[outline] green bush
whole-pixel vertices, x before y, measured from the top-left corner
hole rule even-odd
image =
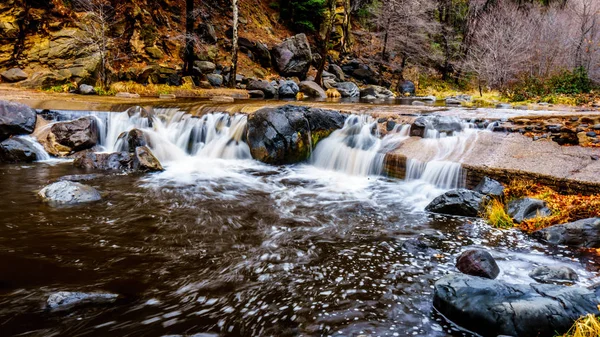
[[[293,28],[299,31],[310,32],[317,30],[323,20],[323,16],[326,3],[326,0],[280,0],[279,4],[281,17],[282,19],[290,21]]]
[[[564,95],[578,95],[588,93],[594,88],[592,82],[589,78],[587,72],[582,66],[571,71],[566,70],[555,75],[547,79],[543,79],[531,76],[523,76],[510,86],[505,95],[509,97],[512,101],[518,101],[539,100],[550,103],[558,103],[556,97]]]

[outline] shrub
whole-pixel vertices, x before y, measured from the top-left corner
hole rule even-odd
[[[506,213],[504,204],[500,200],[494,199],[488,203],[485,213],[485,217],[490,225],[496,228],[507,229],[513,228],[515,225],[510,216]]]
[[[289,20],[294,28],[300,31],[312,32],[316,30],[323,20],[324,8],[326,4],[326,0],[280,0],[279,6],[282,19]]]
[[[600,319],[594,315],[590,314],[584,316],[577,320],[569,331],[561,337],[595,337],[600,336]]]

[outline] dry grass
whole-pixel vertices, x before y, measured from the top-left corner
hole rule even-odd
[[[596,337],[600,336],[600,322],[599,318],[591,314],[587,314],[589,315],[584,316],[577,320],[569,331],[560,337]]]
[[[145,85],[133,82],[116,82],[111,85],[110,90],[113,92],[126,92],[139,94],[141,96],[145,96],[156,97],[162,94],[173,94],[179,97],[209,98],[217,96],[226,96],[242,99],[249,98],[246,90],[220,88],[214,89],[204,89],[194,88],[188,85],[178,86],[172,86],[161,84],[151,84]]]
[[[484,215],[490,225],[497,228],[508,229],[513,228],[515,225],[510,216],[506,213],[505,206],[499,199],[494,199],[490,202],[489,202],[485,209],[485,213]]]
[[[505,190],[505,200],[509,201],[515,199],[523,197],[529,197],[544,200],[551,211],[551,215],[546,217],[538,217],[525,221],[520,224],[520,228],[525,231],[532,231],[558,224],[565,223],[587,218],[596,217],[600,217],[600,194],[586,196],[580,195],[568,195],[560,194],[547,186],[543,186],[532,181],[520,180],[513,180]]]

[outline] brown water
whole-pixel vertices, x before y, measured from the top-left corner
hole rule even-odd
[[[86,182],[102,192],[103,200],[93,204],[56,208],[49,207],[36,198],[37,190],[65,175],[87,173],[66,162],[0,166],[0,336],[155,336],[209,332],[225,336],[466,336],[432,310],[432,284],[445,273],[454,272],[454,258],[469,246],[487,247],[499,261],[503,278],[515,282],[531,282],[526,275],[532,266],[560,262],[577,269],[585,284],[593,275],[585,271],[576,253],[562,250],[549,251],[515,231],[496,231],[473,219],[444,217],[419,211],[439,190],[420,182],[407,183],[375,177],[354,177],[318,170],[310,166],[272,167],[249,161],[215,161],[188,169],[184,163],[172,163],[163,174],[105,174]],[[118,303],[60,313],[44,311],[45,299],[54,291],[108,291],[121,295]],[[406,241],[419,239],[432,247],[421,252],[407,248]]]

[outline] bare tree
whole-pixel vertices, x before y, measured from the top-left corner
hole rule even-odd
[[[336,19],[336,10],[335,8],[336,4],[336,0],[327,0],[327,12],[325,16],[325,20],[322,22],[325,26],[325,36],[321,40],[321,46],[320,50],[321,58],[315,79],[315,82],[321,86],[323,86],[322,80],[322,76],[329,51],[329,45],[332,31],[334,27]]]
[[[78,25],[81,32],[73,33],[72,37],[78,45],[85,49],[89,50],[90,54],[98,56],[99,60],[99,67],[98,72],[100,84],[105,89],[109,83],[109,72],[112,62],[120,57],[118,54],[118,48],[116,48],[116,39],[110,36],[111,30],[117,22],[115,18],[115,9],[108,0],[76,0],[74,4],[85,12]]]
[[[192,75],[193,71],[194,55],[194,23],[196,17],[194,11],[194,0],[186,0],[186,22],[185,26],[186,30],[185,35],[185,41],[184,60],[183,73],[186,75]]]
[[[233,20],[233,28],[232,49],[232,53],[231,70],[229,76],[229,81],[228,86],[234,89],[236,82],[237,63],[238,45],[238,9],[237,0],[232,0]]]
[[[480,82],[480,90],[481,92],[481,80],[489,87],[501,89],[505,89],[508,83],[512,80],[521,72],[525,70],[526,61],[531,54],[530,48],[532,39],[533,27],[525,12],[516,5],[507,1],[503,1],[498,3],[494,11],[490,11],[482,15],[478,30],[473,37],[473,41],[464,65],[467,70],[478,75]]]
[[[574,58],[574,68],[582,67],[589,73],[596,74],[600,59],[597,55],[600,50],[600,1],[596,0],[571,0],[568,4],[567,10],[573,22],[573,31],[572,35]]]

